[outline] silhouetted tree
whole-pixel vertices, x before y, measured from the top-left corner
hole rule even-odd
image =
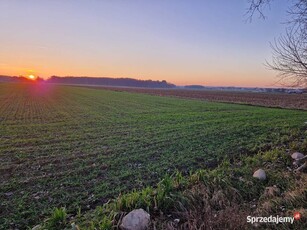
[[[286,21],[286,25],[287,25],[285,34],[276,39],[271,45],[273,52],[272,62],[265,62],[269,68],[279,72],[280,81],[288,86],[298,86],[307,87],[307,0],[295,0],[292,4],[287,12],[289,17]],[[251,20],[254,15],[258,13],[260,18],[266,18],[263,12],[266,7],[268,7],[273,0],[250,0],[250,6],[248,10],[249,19]]]

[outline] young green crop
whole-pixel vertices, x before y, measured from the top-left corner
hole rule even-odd
[[[144,188],[157,182],[165,175],[178,171],[185,175],[192,171],[214,167],[225,159],[236,158],[248,155],[286,143],[293,132],[298,132],[305,127],[306,111],[275,109],[251,106],[178,99],[121,92],[45,84],[0,84],[0,228],[23,228],[34,225],[49,215],[54,207],[66,207],[68,213],[77,213],[79,209],[90,209],[121,193]],[[147,194],[143,194],[142,199],[145,206],[149,202]],[[164,187],[168,190],[170,185],[166,183]],[[177,180],[184,180],[178,175]]]

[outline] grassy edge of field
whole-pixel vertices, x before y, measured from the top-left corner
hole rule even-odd
[[[116,198],[93,210],[83,212],[79,210],[75,213],[66,213],[65,207],[55,208],[53,213],[42,223],[34,228],[37,229],[118,229],[122,219],[132,209],[142,208],[151,214],[151,220],[150,229],[249,229],[253,226],[247,222],[246,216],[288,216],[292,217],[294,212],[299,211],[303,217],[299,220],[295,221],[293,225],[287,223],[260,225],[261,228],[280,229],[306,229],[307,218],[307,176],[306,172],[294,173],[290,154],[294,151],[307,152],[306,130],[297,130],[289,135],[287,143],[266,151],[260,151],[256,154],[251,156],[243,156],[232,159],[225,158],[215,169],[201,169],[184,176],[178,171],[171,175],[167,175],[155,186],[149,186],[141,190],[134,190],[125,194],[121,194]],[[252,177],[253,172],[259,168],[264,169],[268,177],[264,182]]]

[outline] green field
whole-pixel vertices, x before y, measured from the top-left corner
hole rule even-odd
[[[180,99],[78,87],[32,84],[0,84],[0,229],[17,228],[24,228],[38,223],[48,216],[54,207],[66,207],[71,213],[92,208],[123,192],[155,183],[167,173],[172,173],[177,169],[184,173],[201,168],[215,167],[223,158],[237,158],[243,155],[253,154],[262,149],[267,149],[284,143],[290,134],[302,130],[307,119],[307,111],[265,108],[261,107]]]

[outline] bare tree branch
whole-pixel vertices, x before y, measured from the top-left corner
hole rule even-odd
[[[307,87],[307,0],[297,0],[287,13],[289,18],[286,23],[287,25],[285,35],[281,35],[278,39],[271,43],[272,53],[272,61],[270,62],[266,61],[266,66],[278,72],[279,82],[284,82],[284,85],[295,87]],[[259,12],[260,16],[264,19],[263,10],[272,0],[250,0],[250,7],[247,11],[252,18],[255,12]]]
[[[250,4],[249,8],[247,10],[246,15],[248,15],[248,20],[251,21],[252,21],[253,16],[257,13],[260,19],[265,19],[265,16],[263,12],[265,8],[269,6],[272,0],[249,0],[249,4]]]
[[[307,87],[307,58],[306,53],[307,49],[307,45],[306,41],[299,39],[300,34],[297,34],[290,30],[287,30],[285,35],[283,35],[276,40],[271,45],[273,52],[272,61],[270,62],[267,61],[266,64],[269,68],[278,72],[279,72],[278,76],[285,82],[287,86],[296,87],[300,86]]]

